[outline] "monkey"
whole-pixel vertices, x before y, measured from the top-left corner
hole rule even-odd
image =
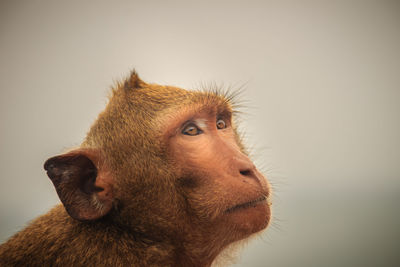
[[[235,107],[231,96],[217,90],[187,90],[176,87],[147,83],[141,80],[134,69],[127,78],[114,86],[104,111],[100,113],[79,147],[48,159],[43,166],[53,184],[61,202],[47,213],[34,220],[26,227],[0,246],[0,266],[211,266],[219,255],[230,246],[255,235],[267,227],[271,219],[271,190],[268,181],[250,160],[235,122]]]

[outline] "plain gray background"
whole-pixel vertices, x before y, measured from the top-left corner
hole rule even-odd
[[[264,170],[275,189],[273,211],[275,216],[271,227],[261,236],[247,245],[235,266],[306,266],[399,266],[400,258],[400,90],[400,1],[37,1],[3,1],[0,5],[0,239],[4,241],[35,217],[45,212],[59,201],[42,167],[46,159],[80,143],[97,115],[105,106],[110,86],[135,68],[145,81],[193,89],[202,83],[213,82],[226,86],[239,87],[245,83],[243,99],[247,101],[242,125],[259,167]]]

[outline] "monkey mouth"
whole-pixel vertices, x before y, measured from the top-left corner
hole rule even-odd
[[[267,201],[267,198],[264,196],[263,196],[259,198],[251,201],[236,205],[227,209],[225,212],[227,213],[231,213],[237,211],[237,210],[246,209],[248,208],[257,206],[259,204],[263,203]]]

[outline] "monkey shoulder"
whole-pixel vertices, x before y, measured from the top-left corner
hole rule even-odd
[[[148,244],[136,238],[130,234],[112,226],[107,228],[106,223],[100,221],[87,223],[77,221],[69,216],[62,205],[58,205],[47,213],[34,220],[24,229],[13,236],[5,243],[0,246],[0,266],[143,266],[142,263],[153,263],[153,266],[173,266],[171,248],[158,244]],[[171,265],[167,264],[171,261]]]

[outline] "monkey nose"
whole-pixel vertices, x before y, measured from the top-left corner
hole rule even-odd
[[[244,176],[251,176],[252,175],[252,171],[248,169],[244,170],[240,170],[240,174]]]
[[[247,178],[256,179],[257,179],[255,173],[252,169],[248,168],[243,169],[239,170],[241,176],[243,176]]]
[[[260,185],[260,181],[256,173],[255,168],[253,165],[252,167],[244,168],[239,170],[240,176],[241,178],[245,178],[243,180],[243,182],[253,184],[258,186]]]

